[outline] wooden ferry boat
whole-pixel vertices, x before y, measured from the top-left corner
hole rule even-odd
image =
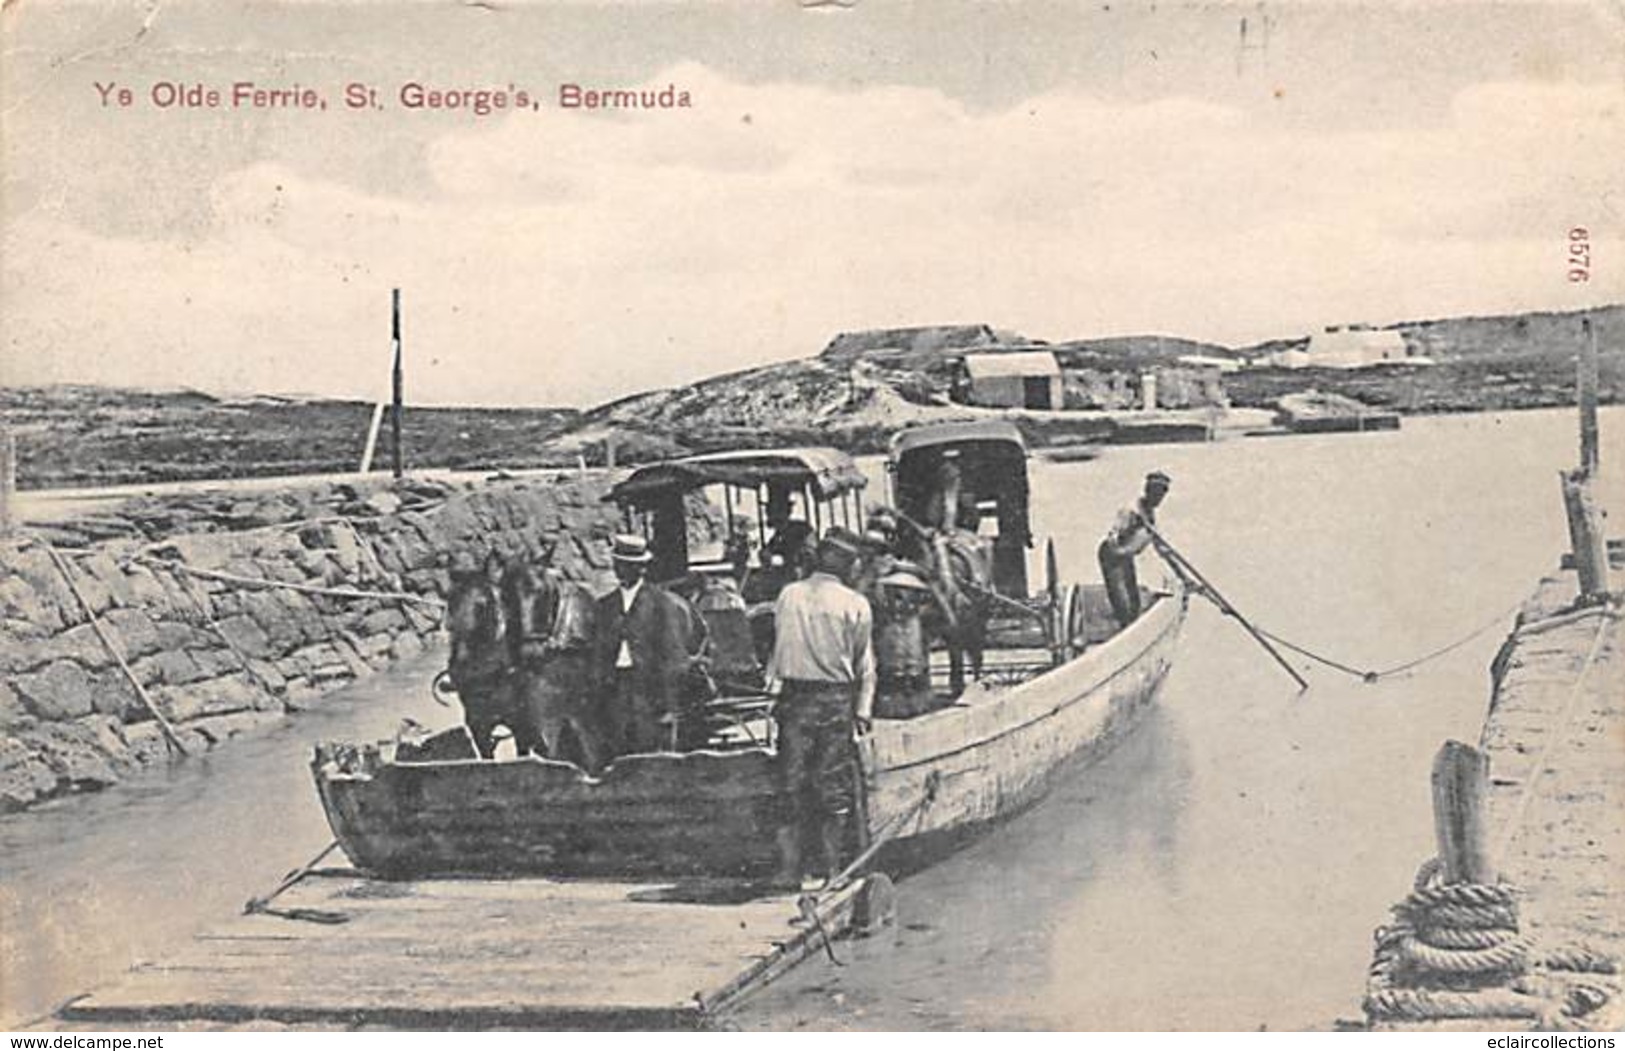
[[[888,463],[896,505],[908,514],[926,491],[922,483],[950,451],[963,466],[980,533],[992,536],[997,609],[983,678],[943,707],[907,719],[879,719],[859,741],[861,788],[851,850],[878,844],[877,866],[895,873],[916,868],[1041,799],[1056,777],[1111,748],[1150,702],[1171,663],[1188,600],[1176,580],[1146,597],[1144,614],[1117,631],[1100,586],[1061,586],[1052,545],[1045,548],[1045,587],[1027,592],[1027,453],[1016,428],[997,422],[929,426],[899,434]],[[743,689],[716,702],[729,727],[699,751],[623,755],[594,776],[571,763],[548,759],[415,758],[393,744],[318,747],[312,769],[332,830],[356,867],[386,879],[441,876],[764,877],[775,870],[777,805],[769,698]],[[695,490],[720,486],[730,522],[784,523],[787,512],[810,524],[859,523],[865,478],[842,453],[823,449],[716,454],[647,467],[635,472],[614,491],[634,527],[644,527],[668,577],[685,548],[694,551],[686,570],[710,581],[722,579],[729,563],[687,540],[684,502]],[[741,602],[722,613],[756,622],[772,605],[747,575]],[[713,626],[712,638],[749,638],[738,622]]]

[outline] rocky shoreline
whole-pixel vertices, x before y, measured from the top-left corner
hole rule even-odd
[[[440,629],[439,600],[446,594],[448,555],[458,550],[532,552],[556,541],[555,564],[572,577],[601,587],[609,567],[601,540],[613,530],[617,511],[601,501],[608,482],[591,475],[505,481],[466,487],[416,484],[366,491],[331,485],[279,490],[251,499],[224,493],[147,498],[77,529],[73,523],[0,541],[0,811],[16,810],[71,793],[99,789],[168,759],[166,734],[128,678],[137,680],[187,752],[196,753],[312,706],[331,690],[418,653]],[[119,649],[130,672],[126,675],[101,633]],[[345,597],[348,590],[399,597]]]

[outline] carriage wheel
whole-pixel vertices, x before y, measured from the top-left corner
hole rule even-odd
[[[1057,666],[1068,660],[1070,656],[1067,635],[1065,608],[1061,602],[1051,601],[1045,607],[1044,627],[1053,665]]]
[[[1072,585],[1068,592],[1066,619],[1066,638],[1069,658],[1077,656],[1086,648],[1088,641],[1087,613],[1083,588],[1078,585]]]
[[[1045,548],[1045,627],[1053,664],[1058,665],[1068,660],[1065,611],[1062,600],[1057,561],[1053,538],[1047,538]]]

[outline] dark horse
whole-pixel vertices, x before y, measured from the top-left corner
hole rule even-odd
[[[508,658],[513,671],[513,703],[517,719],[524,724],[530,747],[519,750],[579,763],[589,770],[598,770],[608,759],[602,726],[593,701],[590,656],[595,602],[586,588],[549,569],[551,552],[545,552],[537,562],[516,557],[503,571],[500,587],[508,641]]]
[[[488,759],[494,756],[497,726],[506,726],[513,734],[521,755],[533,745],[531,730],[517,717],[506,622],[498,586],[503,570],[500,556],[492,552],[480,568],[453,569],[447,604],[446,626],[450,636],[449,678],[464,708],[464,720],[480,757]]]
[[[972,680],[981,678],[993,590],[993,550],[987,540],[965,529],[930,529],[896,512],[888,512],[898,524],[896,547],[898,553],[920,565],[935,599],[925,609],[922,623],[928,636],[941,640],[948,654],[950,667],[950,691],[957,697],[965,688],[967,663]]]

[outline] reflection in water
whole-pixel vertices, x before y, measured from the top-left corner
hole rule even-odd
[[[1158,703],[1112,755],[1062,778],[1050,799],[957,855],[900,884],[900,926],[874,939],[841,945],[845,968],[815,958],[734,1016],[740,1027],[1316,1029],[1357,1013],[1372,929],[1433,847],[1426,772],[1443,738],[1477,739],[1497,630],[1408,676],[1369,686],[1315,669],[1304,695],[1228,620],[1197,603]],[[1093,545],[1150,468],[1169,470],[1175,483],[1159,524],[1242,611],[1293,639],[1361,665],[1389,666],[1453,640],[1526,594],[1567,543],[1555,472],[1575,458],[1572,415],[1545,413],[1407,420],[1403,432],[1113,449],[1093,464],[1034,464],[1035,529],[1055,534],[1064,577],[1094,579]],[[226,917],[330,838],[305,767],[311,743],[326,738],[388,736],[403,715],[440,726],[451,714],[430,702],[426,687],[438,655],[357,686],[278,730],[126,786],[0,819],[0,959],[5,959],[1,1025],[41,1012]],[[1625,460],[1625,411],[1603,411],[1604,464]],[[1614,472],[1603,502],[1625,508],[1625,472]]]

